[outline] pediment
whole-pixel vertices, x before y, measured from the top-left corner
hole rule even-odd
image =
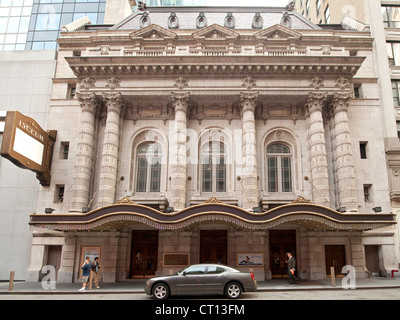
[[[130,34],[130,38],[132,39],[149,40],[159,40],[174,39],[178,36],[177,35],[176,33],[159,26],[154,24],[153,24],[136,31],[135,31]]]
[[[214,40],[218,40],[235,39],[239,37],[239,33],[233,30],[217,24],[214,24],[198,30],[192,33],[193,38],[196,39]]]
[[[302,35],[301,33],[297,31],[278,24],[259,31],[254,34],[255,38],[260,39],[282,40],[295,39],[301,39]]]

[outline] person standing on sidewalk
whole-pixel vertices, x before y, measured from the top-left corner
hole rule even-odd
[[[82,268],[83,272],[82,273],[83,279],[83,283],[82,288],[78,291],[82,292],[87,290],[86,288],[89,280],[91,267],[90,260],[89,256],[88,258],[87,256],[86,259],[81,268]]]
[[[296,261],[291,252],[289,252],[287,253],[288,257],[288,269],[289,283],[292,284],[296,284],[297,280],[299,280],[295,276],[294,274],[296,265]]]
[[[100,287],[98,283],[99,275],[100,271],[99,258],[97,257],[95,257],[93,262],[91,266],[91,277],[93,277],[92,280],[94,280],[96,289],[97,288],[98,290]]]

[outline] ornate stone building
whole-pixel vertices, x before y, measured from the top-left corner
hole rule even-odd
[[[358,277],[365,277],[370,272],[377,272],[384,276],[398,264],[395,255],[394,227],[396,219],[390,212],[390,200],[386,165],[374,166],[385,161],[383,132],[370,33],[321,29],[290,8],[206,8],[162,7],[136,11],[115,26],[89,26],[85,29],[62,33],[47,128],[57,130],[58,143],[53,156],[51,187],[41,188],[36,213],[31,216],[33,238],[29,278],[36,281],[44,264],[56,264],[59,282],[77,281],[83,256],[96,253],[102,260],[104,282],[171,273],[189,264],[208,261],[225,263],[243,270],[251,269],[259,280],[281,277],[285,271],[285,252],[294,251],[298,261],[298,277],[305,279],[321,279],[329,275],[331,265],[339,275],[344,265],[354,265]],[[354,98],[353,87],[362,83],[365,95],[361,98]],[[76,98],[65,97],[72,87],[77,90]],[[242,261],[247,256],[252,260],[250,264]]]

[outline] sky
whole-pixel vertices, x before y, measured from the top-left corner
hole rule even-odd
[[[247,7],[251,6],[282,7],[286,7],[286,5],[291,1],[287,0],[252,0],[248,1],[242,0],[206,0],[206,5],[209,6],[247,6]]]

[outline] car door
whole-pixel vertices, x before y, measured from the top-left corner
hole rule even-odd
[[[192,266],[184,271],[179,278],[177,282],[177,286],[176,287],[178,295],[204,295],[204,277],[206,273],[206,266]]]
[[[203,278],[204,284],[204,293],[207,295],[211,295],[222,294],[224,290],[224,286],[227,278],[225,272],[224,274],[225,269],[221,266],[209,266],[208,265],[207,272]]]

